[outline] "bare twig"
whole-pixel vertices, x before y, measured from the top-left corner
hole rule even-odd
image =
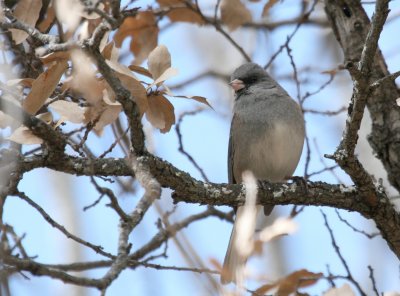
[[[324,219],[325,225],[327,229],[330,236],[332,245],[342,264],[345,269],[347,274],[346,277],[349,281],[353,283],[353,284],[357,289],[359,291],[360,295],[367,296],[367,295],[362,289],[358,282],[356,281],[352,275],[347,263],[340,251],[340,249],[336,242],[333,232],[328,222],[326,214],[321,210],[322,211],[320,211]]]
[[[46,221],[52,226],[57,229],[61,232],[68,238],[72,239],[78,243],[83,245],[108,258],[114,258],[114,256],[113,255],[109,253],[104,251],[102,246],[97,246],[90,243],[72,234],[68,231],[65,228],[65,227],[58,223],[53,219],[50,216],[45,210],[27,196],[25,193],[21,192],[16,192],[15,195],[25,201],[39,212]]]

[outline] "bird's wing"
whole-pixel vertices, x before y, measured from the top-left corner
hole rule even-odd
[[[237,116],[234,113],[232,120],[230,131],[229,141],[228,148],[228,162],[227,160],[228,166],[228,181],[231,185],[232,184],[236,183],[233,172],[233,165],[234,149],[233,140],[234,142],[233,135],[234,134],[232,134],[236,119]]]

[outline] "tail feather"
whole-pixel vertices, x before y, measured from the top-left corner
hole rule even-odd
[[[231,234],[228,246],[223,265],[223,269],[221,274],[221,278],[220,280],[222,284],[228,284],[232,282],[237,282],[242,272],[241,271],[246,263],[247,259],[242,256],[238,255],[237,249],[235,245],[237,240],[236,223],[235,223],[233,228]]]

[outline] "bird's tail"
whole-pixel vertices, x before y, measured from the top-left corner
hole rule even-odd
[[[221,276],[221,284],[227,284],[234,281],[237,284],[241,284],[244,279],[244,269],[249,255],[251,254],[253,241],[254,232],[256,228],[256,222],[258,214],[260,214],[261,206],[255,206],[254,210],[253,212],[249,212],[245,205],[238,207],[235,222],[231,234],[228,246],[223,265]],[[244,219],[248,219],[244,226],[243,224],[239,227],[245,226],[245,231],[248,233],[243,233],[243,229],[239,230],[238,223],[243,223],[244,223]],[[246,249],[246,244],[248,248],[251,243],[250,250],[243,252],[243,248]],[[241,253],[237,248],[242,247]],[[248,216],[245,215],[252,215]]]
[[[247,259],[240,256],[237,250],[236,243],[237,240],[236,221],[235,222],[231,234],[223,265],[221,276],[221,280],[220,278],[222,284],[228,284],[232,282],[237,282],[242,273],[241,271],[246,263]]]

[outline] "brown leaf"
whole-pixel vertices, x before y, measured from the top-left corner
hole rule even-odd
[[[114,42],[109,42],[109,43],[105,45],[101,52],[103,56],[106,60],[111,60],[112,52],[112,51],[114,47]]]
[[[254,294],[257,295],[263,295],[270,291],[278,286],[277,282],[272,284],[267,284],[263,285],[256,290]]]
[[[335,68],[327,70],[321,72],[321,74],[328,74],[332,76],[335,76],[338,72],[340,69],[338,68]]]
[[[208,106],[212,109],[214,108],[209,104],[209,103],[205,97],[199,96],[174,96],[178,98],[182,98],[191,99],[197,101]]]
[[[31,88],[33,83],[36,80],[32,78],[23,78],[21,79],[12,79],[7,81],[6,84],[8,86],[22,85],[23,87],[27,87]]]
[[[239,0],[222,0],[220,8],[221,12],[221,18],[222,22],[226,25],[230,31],[233,31],[244,24],[252,21],[252,16],[250,12],[243,3]]]
[[[205,23],[205,22],[201,15],[195,11],[197,11],[195,4],[190,3],[190,4],[182,0],[157,0],[161,8],[168,9],[167,15],[171,22],[184,22],[195,23],[201,25]],[[187,6],[190,5],[190,7]]]
[[[145,87],[137,80],[132,78],[132,77],[124,75],[117,75],[120,80],[123,86],[131,92],[132,96],[134,99],[139,108],[140,113],[143,115],[146,111],[148,108],[148,104],[147,93]]]
[[[68,85],[71,89],[78,94],[82,95],[90,104],[95,105],[102,101],[104,85],[100,80],[96,78],[96,73],[94,68],[92,62],[91,58],[79,50],[75,50],[71,53],[72,65],[73,69],[71,79],[67,82],[64,83],[64,85]]]
[[[262,16],[264,17],[268,15],[269,11],[272,7],[273,6],[280,1],[278,0],[269,0],[265,5],[263,9]]]
[[[15,130],[7,139],[14,142],[21,144],[25,144],[29,145],[34,144],[39,144],[44,143],[42,139],[34,135],[28,128],[24,126],[21,126]]]
[[[159,85],[165,81],[166,80],[174,76],[178,75],[178,69],[174,68],[168,68],[148,87],[150,87],[154,85]]]
[[[268,292],[273,289],[278,288],[277,295],[284,296],[288,296],[292,293],[296,292],[298,288],[310,286],[316,283],[323,275],[322,273],[315,273],[302,269],[300,270],[296,271],[281,279],[274,283],[268,284],[262,286],[256,290],[256,294],[264,294]]]
[[[155,48],[157,44],[158,34],[159,30],[157,25],[157,21],[153,12],[151,11],[143,11],[138,13],[135,17],[127,17],[119,28],[114,37],[117,47],[121,47],[123,42],[126,38],[131,37],[130,49],[135,57],[134,64],[139,65],[147,58],[149,53]]]
[[[175,122],[175,118],[174,109],[173,105],[162,95],[153,95],[148,95],[148,104],[149,106],[146,112],[146,117],[151,124],[155,127],[159,129],[163,134],[169,131],[171,127]]]
[[[148,77],[151,78],[152,78],[152,74],[149,71],[149,70],[143,67],[135,65],[131,65],[127,67],[132,71]]]
[[[53,110],[58,113],[61,117],[62,121],[68,121],[74,123],[80,123],[84,122],[84,117],[85,109],[80,107],[77,103],[67,101],[59,100],[60,101],[56,101],[49,105],[49,108]]]
[[[166,46],[164,45],[160,45],[151,51],[148,57],[148,63],[147,61],[149,71],[152,75],[152,78],[155,80],[161,76],[167,69],[171,67],[171,56]]]
[[[48,124],[49,124],[53,121],[53,117],[51,113],[52,112],[43,112],[45,113],[41,113],[36,116],[39,120],[40,119]]]
[[[55,12],[53,4],[52,3],[48,6],[45,17],[37,26],[37,28],[40,32],[44,32],[48,31],[48,30],[53,23],[55,19]]]
[[[106,60],[107,65],[115,71],[120,74],[124,74],[122,75],[128,76],[136,80],[138,80],[136,76],[131,72],[129,68],[119,63],[112,60]]]
[[[44,103],[53,92],[58,84],[62,75],[63,75],[68,66],[67,61],[63,60],[54,63],[33,82],[31,92],[27,96],[22,105],[27,113],[34,114],[41,108]]]
[[[14,16],[20,21],[34,28],[39,16],[42,5],[42,0],[20,0],[17,4],[14,11]],[[16,29],[10,29],[12,37],[16,44],[20,44],[28,37],[28,33],[24,31]]]
[[[44,65],[57,61],[62,60],[69,60],[71,55],[70,51],[56,51],[58,52],[54,52],[41,57],[40,58],[40,59]]]
[[[92,122],[96,121],[94,128],[94,130],[98,136],[102,136],[103,128],[107,125],[113,123],[118,117],[122,109],[121,105],[109,105],[103,102],[101,105],[85,108],[85,116],[86,122]]]
[[[280,280],[278,294],[283,296],[288,295],[295,292],[298,288],[310,286],[315,284],[323,275],[322,273],[315,273],[308,271],[305,269],[301,269],[290,274],[286,277]]]

